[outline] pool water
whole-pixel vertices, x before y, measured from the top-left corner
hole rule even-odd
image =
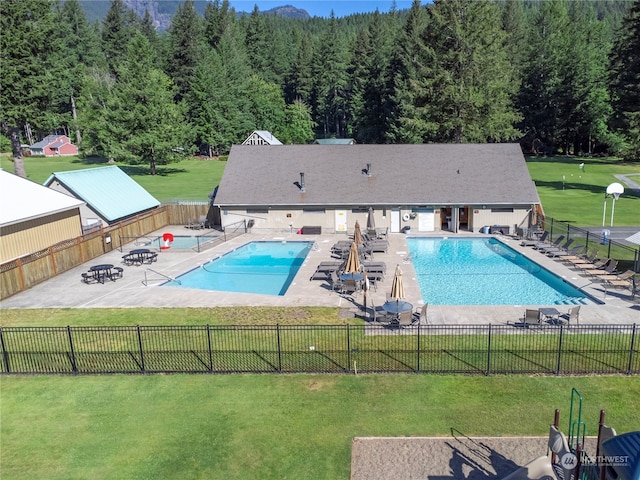
[[[424,302],[436,305],[532,305],[553,304],[564,305],[592,303],[587,295],[562,279],[494,238],[470,238],[462,239],[440,238],[423,238],[409,237],[407,242],[421,292]]]
[[[176,287],[233,292],[251,293],[281,296],[285,294],[310,250],[314,242],[255,241],[251,242],[188,272],[178,277],[173,281],[163,284]]]

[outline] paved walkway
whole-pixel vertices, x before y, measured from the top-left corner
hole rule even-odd
[[[332,259],[330,249],[334,242],[345,237],[337,235],[303,236],[287,233],[252,233],[239,237],[200,253],[171,250],[161,252],[153,265],[124,266],[121,255],[136,247],[132,245],[121,251],[115,250],[1,302],[1,309],[20,308],[91,308],[174,307],[262,306],[324,306],[340,308],[343,314],[363,315],[363,295],[342,296],[332,291],[325,281],[309,281],[319,262]],[[311,250],[290,288],[284,296],[276,296],[166,287],[158,286],[167,279],[163,275],[175,277],[235,248],[253,240],[316,240],[316,248]],[[623,324],[640,323],[640,303],[631,301],[628,292],[620,290],[606,292],[600,283],[593,283],[562,264],[527,247],[521,247],[518,240],[502,236],[504,242],[588,293],[603,304],[581,306],[580,324]],[[429,305],[429,324],[502,324],[518,322],[523,315],[526,305],[502,306],[445,306]],[[384,281],[368,293],[367,304],[382,305],[390,289],[395,265],[400,264],[403,271],[406,300],[418,308],[423,304],[413,265],[404,261],[409,253],[404,234],[390,234],[390,250],[385,254],[375,254],[375,260],[386,262],[388,271]],[[81,274],[87,271],[90,265],[108,263],[124,267],[124,277],[114,282],[86,284],[81,282]],[[193,231],[180,226],[175,226],[158,231],[157,236],[169,230],[175,235],[194,235]]]

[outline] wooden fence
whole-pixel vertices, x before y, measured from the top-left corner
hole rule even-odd
[[[185,204],[165,205],[153,210],[92,232],[51,246],[47,248],[5,263],[0,264],[0,299],[4,299],[23,291],[57,275],[120,247],[119,239],[146,235],[168,225],[185,225],[189,219],[209,214],[209,205],[205,203],[197,204]]]

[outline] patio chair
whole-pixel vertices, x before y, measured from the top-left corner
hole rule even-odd
[[[571,307],[566,314],[561,315],[559,318],[563,320],[566,320],[568,326],[569,325],[573,322],[577,325],[579,324],[579,318],[580,306],[574,306],[576,307]]]
[[[333,291],[337,291],[339,293],[344,293],[344,284],[340,278],[337,272],[338,271],[331,271],[330,273],[331,285]]]
[[[526,309],[523,319],[523,326],[528,328],[532,325],[540,326],[541,324],[540,312],[536,309]]]
[[[603,281],[615,288],[629,288],[631,284],[631,279],[636,273],[632,270],[626,270],[625,272],[618,274],[608,274],[598,275],[598,279]]]
[[[426,325],[428,324],[427,315],[428,303],[425,303],[421,308],[416,310],[413,315],[414,319],[414,321],[420,324],[421,325]]]
[[[371,303],[372,313],[372,322],[377,323],[388,323],[389,320],[386,314],[386,312],[377,310],[375,304]]]
[[[343,292],[341,293],[355,292],[359,291],[359,284],[360,283],[355,280],[351,279],[347,279],[343,281],[342,282],[343,288],[342,286]]]
[[[631,291],[631,299],[635,299],[636,294],[640,294],[640,283],[637,276],[633,276],[631,279],[632,284]]]
[[[401,329],[402,328],[412,325],[414,321],[413,317],[413,313],[411,310],[407,310],[400,313],[398,317],[398,325]]]

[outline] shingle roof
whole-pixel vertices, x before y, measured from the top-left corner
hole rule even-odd
[[[42,140],[31,145],[30,148],[35,149],[41,149],[62,138],[64,136],[58,135],[48,135]],[[60,142],[63,144],[66,142]]]
[[[348,145],[355,144],[354,140],[350,138],[326,138],[322,139],[316,139],[314,143],[322,145]]]
[[[271,132],[263,130],[256,130],[249,135],[245,141],[245,143],[249,141],[254,135],[256,135],[263,139],[267,143],[270,145],[283,145]]]
[[[111,222],[158,206],[160,203],[122,170],[116,166],[106,166],[97,168],[53,173],[45,183],[46,187],[56,180],[77,197],[83,200],[106,221]]]
[[[215,205],[228,206],[301,205],[305,206],[356,205],[454,205],[458,204],[525,205],[540,203],[536,189],[528,171],[524,157],[518,144],[421,144],[417,145],[354,145],[347,148],[337,145],[291,145],[276,149],[267,149],[256,146],[233,146],[215,201]],[[300,171],[305,174],[305,193],[295,183],[300,181]],[[365,174],[367,163],[371,164],[371,177]]]
[[[80,207],[84,202],[75,198],[47,188],[30,180],[19,177],[0,169],[0,225],[5,226],[36,218],[43,217],[55,213],[69,210]]]

